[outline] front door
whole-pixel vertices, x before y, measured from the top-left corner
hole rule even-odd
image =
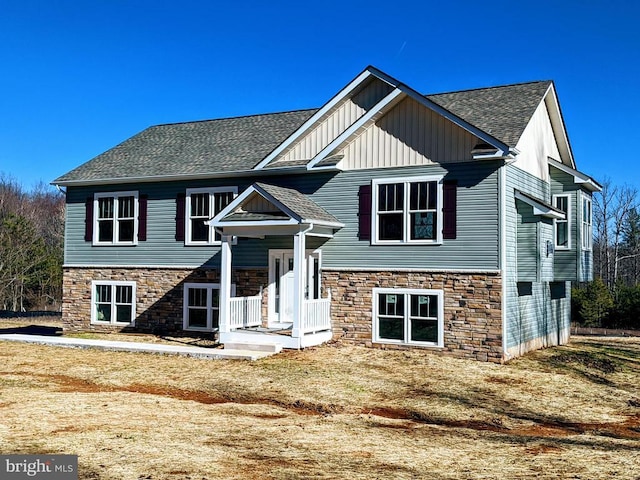
[[[269,250],[269,326],[293,324],[294,288],[294,269],[293,250]],[[306,251],[302,275],[306,278],[305,287],[305,298],[316,298],[319,293],[319,252]]]

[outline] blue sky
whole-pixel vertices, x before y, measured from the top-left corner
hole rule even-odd
[[[48,182],[149,126],[149,125],[319,107],[368,65],[373,65],[424,94],[545,79],[554,79],[578,168],[601,181],[607,176],[616,184],[640,185],[638,136],[640,104],[640,2],[629,0],[481,1],[333,1],[304,2],[116,0],[0,0],[0,172],[29,189],[41,181]]]

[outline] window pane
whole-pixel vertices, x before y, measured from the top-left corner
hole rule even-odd
[[[202,328],[206,328],[207,324],[207,313],[206,309],[190,308],[188,310],[188,326],[191,327]]]
[[[438,297],[435,295],[411,295],[411,316],[414,317],[433,318],[437,318],[438,312]]]
[[[113,220],[99,220],[97,226],[98,224],[98,241],[103,242],[113,242]]]
[[[568,247],[568,226],[567,222],[556,222],[556,245],[563,247]]]
[[[388,318],[384,318],[380,317],[378,321],[378,334],[379,338],[384,339],[400,340],[404,340],[404,319]]]
[[[97,305],[96,306],[97,312],[96,319],[99,321],[111,322],[111,305],[109,304],[99,304]]]
[[[403,210],[404,198],[404,184],[398,183],[400,184],[391,184],[379,185],[378,192],[378,211],[399,211]]]
[[[379,294],[378,299],[378,312],[380,316],[395,316],[404,317],[404,294]]]
[[[96,285],[96,298],[97,302],[103,302],[110,303],[111,301],[111,287],[108,285]]]
[[[118,236],[118,241],[125,242],[132,242],[134,239],[134,220],[120,220],[118,224],[119,225]]]
[[[108,198],[98,198],[98,219],[109,219],[113,218],[114,204],[114,200],[113,196]]]
[[[188,306],[204,307],[208,306],[207,305],[207,288],[190,288],[188,296]]]
[[[190,202],[191,208],[190,214],[193,218],[194,216],[201,217],[209,217],[209,193],[196,193],[190,195]]]
[[[212,307],[216,309],[219,308],[219,289],[211,289],[212,301],[211,303]]]
[[[191,241],[208,241],[209,226],[205,224],[203,219],[195,219],[191,221]]]
[[[427,210],[436,209],[437,203],[437,182],[432,181],[430,182],[416,182],[410,184],[410,210]]]
[[[215,203],[214,208],[214,215],[218,213],[224,209],[233,199],[233,192],[221,192],[215,194],[214,198]]]
[[[116,285],[116,303],[121,303],[132,304],[132,296],[133,288],[129,285]]]
[[[556,202],[555,207],[565,213],[569,212],[568,211],[568,197],[567,197],[561,196],[563,197],[557,197],[555,198]]]
[[[411,318],[410,341],[431,342],[437,343],[438,339],[438,325],[436,320],[431,320],[417,319]]]
[[[128,196],[126,197],[118,197],[118,218],[134,218],[134,196]]]
[[[394,213],[392,214],[379,214],[379,240],[403,240],[403,213]]]
[[[431,240],[436,238],[435,234],[436,230],[435,226],[436,216],[435,212],[426,212],[422,213],[411,213],[411,239],[414,240],[427,239]]]
[[[116,322],[130,323],[132,320],[132,305],[116,305]]]
[[[212,328],[219,328],[219,310],[213,310],[212,313]]]

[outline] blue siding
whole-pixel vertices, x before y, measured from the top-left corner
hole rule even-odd
[[[498,269],[498,257],[497,162],[469,164],[434,165],[388,169],[361,170],[336,173],[311,174],[281,177],[263,177],[259,180],[295,188],[306,194],[346,225],[330,240],[309,239],[309,247],[323,246],[323,266],[337,268],[369,268]],[[68,189],[65,265],[87,265],[216,267],[219,263],[219,246],[187,246],[175,239],[176,196],[187,188],[223,186],[237,186],[240,193],[256,179],[238,178],[191,182],[169,182],[154,184],[123,185],[94,189],[77,187]],[[442,245],[372,245],[367,241],[358,240],[358,188],[372,179],[441,174],[458,182],[457,239],[445,240]],[[85,199],[95,192],[119,191],[135,190],[148,195],[147,241],[141,242],[136,246],[94,246],[84,240]],[[291,237],[268,237],[264,239],[240,239],[233,249],[233,266],[238,267],[264,267],[268,263],[268,248],[292,248]]]
[[[523,204],[519,210],[513,193],[516,189],[549,203],[551,202],[551,189],[548,183],[511,165],[506,168],[506,264],[504,269],[506,346],[511,349],[526,348],[525,344],[538,342],[539,345],[556,344],[562,331],[568,329],[570,313],[570,286],[567,282],[565,298],[559,299],[551,299],[550,281],[554,280],[553,256],[546,257],[546,242],[553,239],[553,224],[548,220],[533,216],[530,207]],[[535,276],[533,271],[534,263],[536,269]]]

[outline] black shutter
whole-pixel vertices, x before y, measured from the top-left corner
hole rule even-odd
[[[93,197],[87,197],[85,204],[85,231],[84,240],[87,242],[93,242],[93,209],[94,201]]]
[[[147,241],[147,213],[148,195],[144,194],[139,196],[138,205],[139,210],[138,225],[138,241]]]
[[[359,220],[359,240],[371,240],[371,211],[372,207],[371,188],[371,184],[359,186],[359,214],[358,212]]]
[[[457,181],[444,181],[443,186],[443,239],[456,239],[457,229]]]
[[[176,215],[175,219],[176,223],[175,239],[178,241],[185,241],[185,217],[186,195],[183,193],[178,193],[176,200]]]

